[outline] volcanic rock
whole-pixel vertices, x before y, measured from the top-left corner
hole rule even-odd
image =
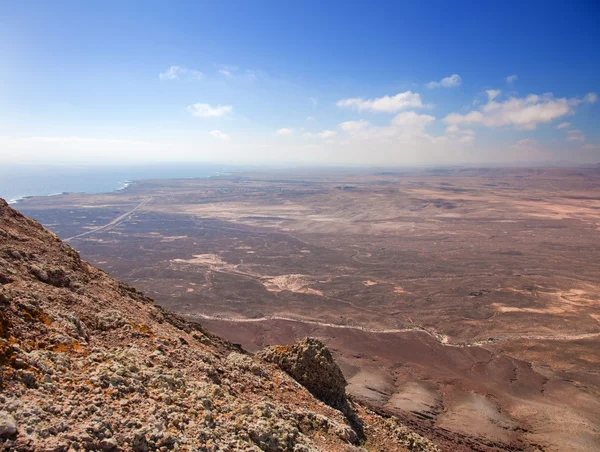
[[[309,390],[318,399],[337,409],[342,409],[346,407],[347,403],[345,391],[347,384],[342,372],[324,343],[314,338],[305,338],[304,340],[289,346],[275,346],[267,347],[256,355],[263,360],[277,364],[283,370],[298,382]]]
[[[281,366],[286,372],[205,330],[200,324],[160,308],[148,297],[82,260],[76,251],[38,223],[18,213],[0,199],[0,275],[5,275],[0,284],[0,451],[62,451],[101,450],[150,451],[154,450],[251,451],[436,450],[430,441],[418,435],[409,440],[405,428],[392,418],[383,418],[364,406],[353,402],[354,420],[335,408],[344,403],[345,380],[327,348],[312,338],[284,350],[270,349],[259,355]],[[363,435],[356,435],[356,421],[365,426]]]

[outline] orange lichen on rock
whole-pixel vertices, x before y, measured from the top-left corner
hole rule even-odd
[[[25,306],[21,305],[19,311],[23,318],[27,319],[28,321],[35,322],[40,322],[49,327],[52,323],[51,317],[47,314],[42,311],[35,308],[31,306]]]
[[[12,366],[15,358],[15,354],[13,348],[8,341],[0,340],[0,366]]]
[[[9,331],[10,327],[10,322],[6,316],[0,311],[0,338],[7,338],[8,336]]]
[[[205,330],[202,326],[162,309],[138,291],[85,264],[76,252],[36,222],[21,215],[0,201],[0,259],[0,274],[11,274],[11,289],[0,288],[0,416],[15,424],[9,437],[0,437],[0,450],[229,450],[328,451],[353,450],[363,436],[347,415],[319,401],[284,372]],[[388,450],[405,450],[405,442],[399,440],[393,428],[375,430],[377,439],[365,428],[367,444],[388,444]],[[318,347],[316,355],[327,368],[329,353]],[[277,348],[276,354],[284,358],[294,351],[294,346]],[[365,425],[374,423],[373,419],[363,416]],[[377,446],[365,450],[382,450]]]
[[[155,336],[153,330],[149,327],[143,324],[137,324],[133,322],[129,322],[133,329],[138,332],[147,337]]]

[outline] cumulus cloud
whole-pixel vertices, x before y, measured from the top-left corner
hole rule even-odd
[[[435,120],[435,117],[425,114],[420,114],[410,111],[412,112],[406,112],[400,113],[393,118],[391,122],[392,125],[401,127],[412,128],[419,130],[422,130],[428,125]]]
[[[203,73],[197,70],[187,68],[178,66],[170,66],[168,70],[159,74],[159,78],[162,80],[167,80],[184,79],[182,78],[197,80],[201,79],[203,77]]]
[[[539,123],[547,123],[566,115],[574,113],[574,107],[584,102],[595,102],[594,97],[589,94],[582,99],[574,98],[570,99],[562,98],[555,98],[549,93],[542,96],[531,94],[523,98],[512,97],[503,102],[496,102],[493,98],[478,110],[474,110],[466,114],[452,113],[446,116],[443,120],[448,124],[460,125],[465,124],[479,124],[490,127],[505,126],[514,126],[522,130],[534,130]]]
[[[572,129],[567,131],[568,137],[567,135],[567,140],[570,141],[585,141],[585,136],[581,130],[576,129]]]
[[[276,131],[276,135],[282,136],[286,136],[290,135],[294,133],[294,130],[290,128],[281,128]]]
[[[363,155],[370,163],[394,160],[399,161],[423,161],[438,162],[446,158],[450,161],[456,161],[456,155],[467,155],[473,152],[472,144],[475,140],[475,132],[470,129],[463,129],[455,125],[448,125],[446,134],[436,136],[429,134],[429,128],[433,126],[436,120],[434,116],[413,111],[398,112],[386,125],[373,125],[364,120],[342,122],[338,126],[341,135],[336,144],[338,150],[351,158],[355,155]]]
[[[335,137],[337,134],[337,132],[332,130],[326,130],[319,132],[315,133],[311,132],[304,132],[303,135],[308,138],[320,138],[325,140],[328,139]]]
[[[224,133],[219,130],[214,130],[208,133],[215,138],[222,140],[226,140],[224,141],[230,140],[230,136]]]
[[[597,102],[598,98],[598,96],[596,93],[592,92],[585,95],[583,101],[587,103],[593,104],[593,103]]]
[[[224,105],[225,106],[218,105],[213,107],[209,104],[197,103],[187,107],[187,109],[193,116],[200,117],[221,117],[226,115],[232,112],[233,108],[232,106]]]
[[[465,135],[474,136],[475,132],[473,130],[469,129],[461,129],[456,125],[451,125],[447,127],[446,128],[446,133],[450,135],[454,134],[457,135]]]
[[[541,149],[541,145],[538,140],[532,139],[523,139],[518,141],[510,147],[514,149],[525,152],[538,151]]]
[[[456,87],[461,85],[462,81],[461,77],[457,74],[453,74],[449,76],[442,79],[438,82],[432,81],[425,85],[429,88],[445,87],[447,88]]]
[[[337,107],[350,108],[357,111],[365,111],[391,113],[395,113],[403,109],[412,108],[418,108],[423,107],[422,101],[420,95],[411,91],[408,91],[399,93],[394,96],[385,96],[373,99],[353,98],[342,99],[337,102]]]
[[[556,126],[556,129],[562,129],[567,128],[572,125],[571,124],[570,122],[562,122]]]
[[[369,122],[364,120],[343,122],[338,125],[339,129],[356,139],[373,141],[374,140],[392,140],[407,141],[424,139],[430,141],[434,139],[426,133],[426,127],[434,121],[435,117],[425,114],[419,114],[412,111],[399,113],[392,119],[388,125],[382,126],[372,126]]]
[[[355,121],[348,121],[340,123],[338,127],[343,131],[350,134],[354,134],[370,126],[369,122],[365,120],[359,120]]]
[[[461,129],[456,125],[450,125],[446,127],[446,135],[445,137],[451,140],[455,140],[465,144],[469,143],[473,143],[475,139],[475,132],[470,129]]]
[[[330,130],[326,130],[317,134],[320,138],[325,139],[333,138],[333,137],[337,135],[337,132]]]
[[[518,79],[518,76],[515,74],[514,74],[506,77],[506,82],[507,84],[511,84]]]
[[[501,92],[500,90],[494,90],[490,89],[492,90],[487,90],[485,91],[488,96],[488,101],[491,101],[495,99]]]

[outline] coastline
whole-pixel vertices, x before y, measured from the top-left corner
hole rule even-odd
[[[75,190],[77,191],[64,191],[46,194],[30,194],[13,197],[7,200],[8,205],[15,205],[20,204],[28,200],[33,198],[57,196],[73,194],[93,194],[112,193],[122,191],[127,189],[139,181],[157,179],[167,180],[172,179],[188,179],[201,178],[206,179],[231,174],[235,171],[223,169],[210,174],[201,176],[196,176],[178,177],[174,175],[170,177],[143,177],[132,179],[126,179],[119,181],[115,184],[117,186],[113,190],[97,191]]]
[[[92,193],[83,191],[79,192],[71,191],[65,191],[63,192],[53,193],[45,195],[26,195],[11,199],[6,201],[10,205],[15,205],[23,202],[29,199],[41,197],[51,197],[79,193],[83,194]],[[111,193],[125,190],[132,185],[136,181],[132,180],[127,180],[125,181],[118,182],[119,186],[117,189],[105,192],[103,193]]]

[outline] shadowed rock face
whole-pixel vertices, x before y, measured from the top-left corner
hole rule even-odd
[[[320,340],[312,338],[307,338],[291,346],[269,346],[257,354],[263,360],[274,363],[305,387],[316,397],[330,406],[344,411],[347,405],[345,390],[347,383],[340,368],[334,360],[329,350]]]
[[[352,404],[353,413],[368,434],[360,436],[347,416],[316,399],[313,394],[335,407],[344,401],[345,380],[326,347],[311,338],[292,348],[295,352],[279,362],[312,392],[301,386],[279,368],[210,333],[197,323],[189,322],[155,305],[152,300],[80,259],[79,254],[38,223],[19,214],[0,199],[0,451],[33,451],[104,450],[108,451],[191,450],[306,451],[379,450],[436,450],[431,443],[390,419],[382,418],[360,404]]]

